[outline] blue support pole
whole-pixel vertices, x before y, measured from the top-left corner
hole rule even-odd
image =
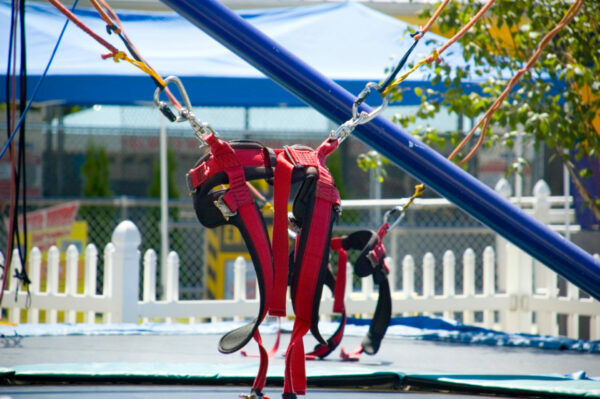
[[[535,219],[499,196],[492,190],[421,142],[414,139],[396,125],[381,116],[357,128],[355,135],[397,165],[475,218],[600,301],[600,262]],[[305,63],[221,4],[215,0],[161,0],[166,4],[282,86],[332,120],[341,123],[351,118],[351,110],[355,97]]]

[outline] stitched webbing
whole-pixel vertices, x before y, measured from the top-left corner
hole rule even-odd
[[[273,299],[269,311],[272,316],[286,316],[286,295],[288,283],[289,257],[288,216],[288,204],[292,174],[294,167],[287,159],[286,152],[281,152],[277,157],[277,164],[274,174],[274,201],[273,239],[272,244],[275,269]]]

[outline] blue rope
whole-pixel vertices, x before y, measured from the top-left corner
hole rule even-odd
[[[27,114],[43,81],[46,76],[49,69],[68,25],[70,19],[67,19],[64,25],[60,34],[57,42],[54,48],[48,63],[40,79],[37,83],[32,93],[32,95],[17,124],[14,130],[10,136],[4,147],[0,153],[0,159],[4,156],[10,145],[24,121]],[[75,9],[79,0],[75,0],[71,11],[75,10]],[[22,51],[26,51],[23,48]]]

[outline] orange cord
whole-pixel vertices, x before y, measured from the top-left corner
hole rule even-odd
[[[151,66],[140,56],[138,51],[129,39],[125,33],[120,20],[112,8],[103,0],[89,0],[105,23],[116,33],[122,36],[127,42],[131,49],[140,59],[139,61],[131,59],[127,57],[122,57],[119,50],[94,32],[69,10],[57,0],[47,0],[81,29],[109,50],[111,54],[103,55],[103,58],[111,57],[118,62],[118,59],[124,59],[151,76],[163,89],[172,105],[179,111],[183,110],[183,106],[175,97],[168,88],[165,83]]]
[[[438,18],[442,11],[449,2],[451,0],[444,0],[440,5],[432,16],[429,20],[424,26],[420,27],[419,26],[419,31],[414,37],[415,40],[419,40],[423,35],[425,33],[429,30],[437,18]]]
[[[458,153],[472,137],[478,128],[481,126],[482,130],[477,143],[461,161],[457,163],[460,166],[470,160],[481,146],[484,140],[486,131],[493,115],[501,106],[503,102],[519,80],[537,61],[545,48],[561,29],[571,22],[583,6],[584,0],[577,0],[569,9],[558,24],[549,32],[548,32],[540,42],[536,50],[523,68],[519,69],[515,75],[511,79],[501,94],[492,105],[480,120],[462,140],[448,157],[449,160],[453,159]]]
[[[437,50],[438,55],[441,55],[449,46],[453,44],[461,38],[487,11],[490,7],[494,4],[495,0],[489,0],[472,18],[469,22],[460,29],[456,34],[440,47]],[[427,58],[427,63],[430,63],[436,60],[433,55]]]

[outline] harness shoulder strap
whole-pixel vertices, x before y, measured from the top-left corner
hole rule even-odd
[[[287,157],[296,166],[302,166],[308,168],[316,168],[317,175],[313,190],[308,190],[306,213],[297,219],[302,220],[301,230],[299,235],[292,280],[292,296],[294,309],[296,316],[292,332],[291,340],[286,353],[286,362],[284,384],[284,393],[304,394],[306,389],[305,357],[303,337],[310,329],[317,340],[322,343],[326,343],[318,332],[317,324],[319,304],[328,261],[329,244],[332,226],[340,200],[331,175],[325,164],[326,157],[337,147],[338,141],[325,140],[315,151],[301,150],[286,148]]]
[[[287,152],[281,151],[277,157],[277,166],[274,173],[274,210],[273,231],[272,246],[275,270],[274,279],[273,298],[269,313],[274,316],[286,316],[286,295],[288,283],[289,265],[288,211],[288,205],[292,176],[294,168],[294,164],[288,160]]]
[[[273,260],[266,226],[247,185],[246,170],[259,176],[266,175],[256,170],[271,168],[268,152],[264,147],[246,150],[242,148],[237,151],[228,143],[210,134],[206,140],[210,147],[210,157],[189,172],[189,177],[194,195],[194,203],[199,220],[210,228],[227,223],[235,225],[240,231],[248,248],[255,268],[259,289],[260,307],[258,316],[250,323],[233,330],[224,335],[219,342],[219,352],[231,353],[243,348],[253,337],[259,346],[260,358],[259,371],[253,385],[253,392],[261,397],[266,380],[266,373],[268,366],[268,354],[263,346],[258,327],[264,318],[270,305],[273,285]],[[213,187],[218,184],[225,173],[228,188],[214,191]]]

